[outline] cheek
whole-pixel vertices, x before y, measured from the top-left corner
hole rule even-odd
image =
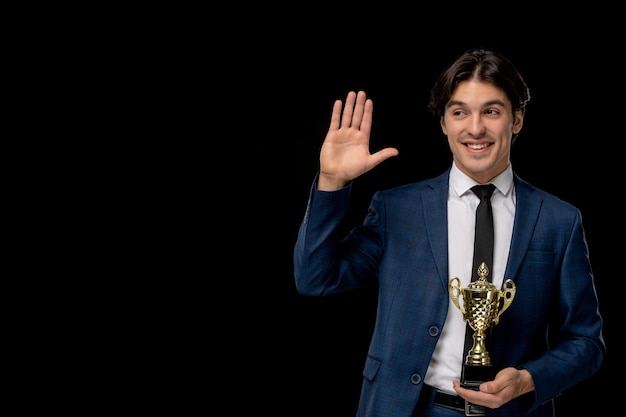
[[[442,129],[447,136],[450,137],[454,138],[458,138],[460,134],[464,131],[463,127],[457,123],[452,123],[454,124],[448,124],[444,126],[442,126]]]
[[[456,154],[456,149],[461,147],[464,145],[461,145],[457,140],[456,141],[452,135],[448,135],[447,138],[447,143],[449,148],[452,152],[452,153]]]

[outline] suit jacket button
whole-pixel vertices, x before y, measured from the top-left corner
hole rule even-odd
[[[415,385],[416,385],[420,384],[422,379],[420,375],[418,374],[412,374],[411,377],[411,383]]]

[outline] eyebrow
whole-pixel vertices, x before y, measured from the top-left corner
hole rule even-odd
[[[486,101],[488,102],[484,103],[483,107],[487,107],[495,105],[500,105],[498,106],[506,107],[505,103],[501,100],[497,99],[493,99],[495,100]],[[459,100],[450,100],[446,106],[446,108],[448,108],[457,105],[461,106],[465,106],[467,104],[466,103]]]

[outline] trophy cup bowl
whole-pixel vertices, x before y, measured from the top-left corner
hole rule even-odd
[[[486,280],[489,271],[484,261],[478,268],[478,279],[472,282],[465,288],[460,288],[460,279],[454,276],[449,283],[449,295],[456,308],[463,314],[463,318],[473,331],[473,344],[466,356],[462,372],[461,385],[467,388],[478,390],[478,386],[485,381],[493,379],[493,374],[490,357],[485,344],[486,331],[493,325],[497,324],[501,315],[511,304],[514,298],[516,290],[514,282],[510,279],[504,281],[502,291],[498,290],[494,285]],[[459,300],[462,295],[462,308]]]

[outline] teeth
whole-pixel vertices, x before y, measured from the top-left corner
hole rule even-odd
[[[487,144],[468,144],[467,146],[472,149],[477,150],[485,148],[489,145]]]

